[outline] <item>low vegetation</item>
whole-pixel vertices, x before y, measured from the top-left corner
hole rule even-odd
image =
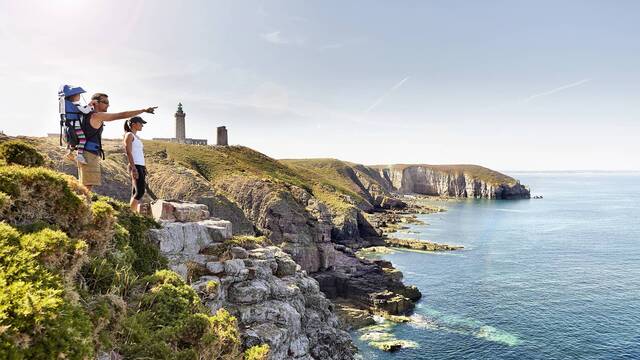
[[[109,198],[92,196],[71,177],[41,167],[37,156],[28,155],[15,162],[12,154],[32,154],[35,150],[25,142],[2,142],[3,156],[0,166],[0,286],[3,290],[0,294],[0,359],[90,359],[102,352],[114,351],[127,359],[241,359],[264,359],[269,350],[263,346],[242,350],[236,319],[223,309],[212,315],[203,306],[194,290],[176,274],[166,269],[166,261],[155,246],[148,241],[147,230],[158,225],[153,220],[131,213],[127,205]]]
[[[205,250],[206,254],[218,256],[221,260],[232,259],[231,250],[234,247],[241,247],[247,250],[251,250],[266,246],[273,245],[266,236],[248,236],[242,235],[240,236],[235,236],[230,239],[226,240],[221,244],[209,249]],[[191,271],[197,272],[198,268]],[[206,268],[202,270],[206,272]]]
[[[252,176],[260,178],[268,178],[278,182],[294,185],[310,190],[304,179],[300,178],[292,169],[265,155],[245,147],[240,146],[218,147],[192,146],[181,144],[157,141],[146,141],[145,146],[145,151],[153,156],[164,157],[196,171],[210,181],[214,182],[228,176],[235,175]]]
[[[8,164],[16,164],[26,166],[40,166],[44,165],[44,157],[35,149],[31,146],[19,140],[11,140],[0,143],[0,159],[2,159]]]
[[[187,168],[194,170],[214,184],[223,181],[229,177],[234,176],[252,177],[272,181],[277,185],[296,186],[305,189],[336,212],[344,211],[364,200],[353,185],[343,176],[339,174],[340,167],[343,162],[336,160],[325,167],[301,167],[289,161],[278,161],[256,151],[242,146],[216,147],[193,146],[159,141],[147,141],[144,148],[154,158],[171,160]]]

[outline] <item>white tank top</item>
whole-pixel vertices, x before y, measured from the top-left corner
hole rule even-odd
[[[134,138],[131,144],[132,149],[131,150],[132,155],[133,159],[135,165],[138,165],[145,166],[144,154],[143,149],[143,144],[141,140],[137,137],[137,135],[132,133],[134,137]]]

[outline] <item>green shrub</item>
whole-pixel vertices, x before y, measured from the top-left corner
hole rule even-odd
[[[8,210],[11,205],[11,197],[3,192],[0,192],[0,215],[1,217],[3,213]]]
[[[222,259],[231,259],[230,250],[233,247],[241,247],[250,250],[256,249],[261,247],[273,245],[269,239],[265,236],[255,236],[239,235],[226,240],[218,246],[209,249],[205,249],[203,253],[216,256]]]
[[[152,274],[157,270],[167,268],[167,261],[165,257],[161,255],[159,248],[149,240],[148,230],[154,228],[158,228],[160,225],[151,218],[132,212],[127,204],[110,199],[108,203],[117,211],[117,222],[122,228],[128,232],[128,244],[135,253],[136,257],[132,264],[134,270],[141,275],[147,275]],[[116,241],[122,241],[124,233],[116,234]]]
[[[156,225],[152,221],[130,212],[128,207],[123,204],[104,197],[95,199],[92,205],[93,223],[90,230],[82,234],[92,241],[92,259],[82,268],[82,273],[87,289],[92,293],[100,294],[111,293],[126,296],[139,276],[165,266],[166,260],[161,256],[156,248],[146,240],[146,232],[148,228]],[[133,231],[130,231],[115,220],[120,221]],[[145,271],[139,272],[142,267]]]
[[[240,236],[235,236],[230,239],[224,242],[232,246],[237,246],[245,248],[250,250],[255,249],[260,247],[272,245],[266,236],[249,236],[244,235]]]
[[[115,295],[108,294],[106,295],[99,295],[92,298],[86,305],[94,325],[93,336],[98,349],[110,350],[119,341],[117,337],[123,321],[126,316],[127,306],[126,302],[120,297]]]
[[[0,167],[0,217],[0,265],[0,358],[19,359],[90,359],[98,351],[116,349],[126,358],[181,359],[238,359],[242,357],[239,332],[235,318],[222,309],[214,316],[208,314],[195,291],[174,272],[165,269],[168,263],[148,238],[148,229],[160,226],[151,219],[132,213],[126,204],[102,197],[94,198],[91,207],[86,201],[89,195],[74,179],[51,170],[10,165]],[[76,273],[81,265],[80,277]],[[79,292],[82,301],[77,301]]]
[[[203,353],[212,355],[219,354],[223,354],[222,359],[238,359],[241,355],[240,336],[236,318],[224,309],[219,309],[213,316],[209,316],[211,323],[210,331],[205,337]],[[213,356],[207,357],[212,358]]]
[[[77,250],[76,242],[72,241],[63,232],[46,229],[32,234],[22,235],[14,228],[5,223],[0,223],[0,286],[3,290],[0,295],[0,358],[29,359],[60,358],[79,359],[92,356],[91,324],[85,312],[81,307],[70,302],[65,296],[64,280],[60,274],[65,272],[65,266],[71,266],[68,260],[73,257],[73,251]]]
[[[103,200],[97,200],[91,204],[91,217],[92,221],[90,225],[86,227],[81,236],[87,239],[91,246],[91,255],[100,257],[104,255],[111,243],[116,231],[115,225],[117,220],[115,216],[116,212],[110,204]]]
[[[207,294],[216,294],[220,286],[220,282],[216,280],[211,280],[206,283],[205,290]]]
[[[44,157],[32,146],[22,141],[16,140],[11,140],[0,143],[0,158],[5,160],[6,164],[15,164],[30,167],[44,166]]]
[[[260,345],[257,345],[245,350],[244,355],[244,360],[267,360],[270,348],[268,344],[264,344]]]
[[[26,225],[38,222],[44,222],[58,227],[62,230],[74,236],[90,222],[91,216],[90,210],[82,198],[75,193],[69,185],[69,182],[77,182],[73,178],[45,168],[26,168],[18,166],[2,166],[0,170],[0,192],[11,197],[11,206],[2,212],[0,220],[4,220],[13,225]]]
[[[240,338],[235,318],[226,311],[221,309],[213,316],[207,314],[195,291],[182,280],[175,272],[162,270],[140,280],[138,285],[140,288],[138,294],[132,302],[140,304],[123,322],[121,345],[122,355],[126,358],[181,359],[240,359]]]

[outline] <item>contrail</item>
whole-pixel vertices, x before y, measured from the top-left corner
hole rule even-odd
[[[587,78],[574,83],[569,84],[561,86],[557,88],[544,92],[532,95],[523,100],[524,104],[536,98],[542,97],[545,96],[564,90],[574,87],[579,86],[590,81],[591,81],[591,78]]]
[[[385,98],[393,92],[400,88],[409,78],[410,77],[405,77],[391,88],[384,94],[379,98],[370,106],[365,110],[365,113],[368,113],[378,106],[384,99]]]

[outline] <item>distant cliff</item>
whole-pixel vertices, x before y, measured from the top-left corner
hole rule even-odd
[[[294,168],[301,172],[305,171],[310,172],[318,179],[339,184],[358,195],[352,198],[362,210],[368,211],[374,208],[391,208],[400,205],[393,199],[395,194],[418,194],[462,198],[511,199],[526,199],[530,197],[529,189],[521,184],[518,180],[493,170],[475,165],[380,165],[368,166],[346,162],[334,159],[301,159],[280,161]]]
[[[476,165],[393,165],[389,166],[371,166],[376,169],[383,180],[381,183],[387,191],[394,191],[404,194],[419,194],[439,196],[496,199],[523,199],[530,198],[530,190],[522,185],[517,180],[495,171]]]

